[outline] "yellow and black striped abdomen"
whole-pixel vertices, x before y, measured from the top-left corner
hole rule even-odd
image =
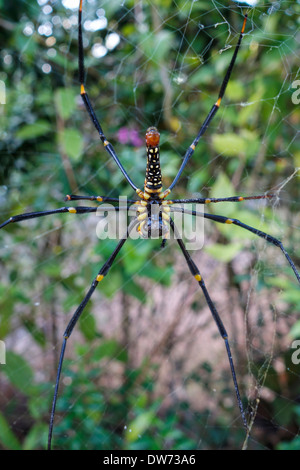
[[[145,183],[145,188],[150,191],[157,192],[162,189],[162,180],[160,162],[159,153],[159,149],[156,145],[155,147],[147,147],[147,163]]]

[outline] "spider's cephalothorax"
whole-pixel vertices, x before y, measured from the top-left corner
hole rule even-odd
[[[170,214],[169,216],[170,208],[166,204],[166,202],[155,200],[157,199],[153,199],[146,202],[140,203],[139,202],[137,211],[139,214],[138,219],[141,223],[139,225],[137,229],[140,234],[143,238],[166,238],[169,233],[169,224]]]

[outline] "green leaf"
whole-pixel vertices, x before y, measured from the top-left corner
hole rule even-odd
[[[101,292],[105,297],[112,298],[124,285],[124,279],[121,272],[115,269],[116,270],[111,270],[110,274],[109,272],[109,277],[105,278],[101,283]]]
[[[57,262],[58,261],[48,260],[50,261],[46,260],[42,267],[43,272],[48,276],[54,278],[59,277],[61,272],[61,269]]]
[[[62,131],[60,135],[60,139],[62,147],[62,149],[67,155],[70,159],[74,160],[78,160],[82,154],[83,150],[83,140],[81,135],[76,128],[67,128]]]
[[[290,336],[293,338],[300,338],[300,321],[297,321],[292,327],[290,331]]]
[[[197,87],[208,85],[214,81],[215,77],[215,71],[212,66],[211,68],[208,64],[206,67],[200,67],[198,71],[191,75],[191,77],[188,83],[192,86],[199,86]]]
[[[102,342],[96,349],[93,354],[93,359],[97,361],[98,361],[106,357],[124,362],[125,361],[126,361],[127,356],[126,352],[122,347],[117,341],[113,339],[109,339]]]
[[[207,170],[201,168],[199,171],[194,171],[190,177],[189,177],[187,189],[188,192],[191,193],[197,192],[203,188],[201,187],[206,184],[209,177]]]
[[[21,450],[21,446],[17,438],[11,430],[10,427],[2,413],[0,413],[0,441],[2,445],[5,449],[14,450]]]
[[[76,94],[74,90],[70,88],[60,88],[55,94],[55,101],[58,112],[60,116],[63,120],[65,120],[69,119],[72,115],[76,108]]]
[[[240,82],[236,80],[230,80],[227,87],[226,91],[226,95],[227,99],[231,102],[237,102],[242,100],[245,96],[245,90],[246,92],[244,85]]]
[[[299,450],[300,448],[300,436],[296,436],[292,441],[284,442],[282,442],[277,445],[277,449],[280,450]]]
[[[283,293],[281,297],[284,300],[289,303],[295,304],[296,308],[299,309],[300,309],[300,301],[299,288],[293,288],[295,289],[290,288]]]
[[[231,157],[240,156],[241,154],[245,154],[246,150],[247,142],[239,135],[232,133],[225,134],[215,134],[212,138],[212,142],[214,150],[218,153],[223,155],[227,157]]]
[[[161,30],[154,35],[149,35],[149,34],[142,36],[142,39],[140,43],[140,47],[143,51],[148,60],[152,62],[152,65],[157,66],[164,61],[173,45],[174,41],[174,35],[169,31],[165,30]]]
[[[6,364],[3,368],[3,373],[5,373],[12,384],[22,392],[26,395],[29,395],[32,389],[33,379],[33,373],[31,368],[25,359],[21,356],[11,351],[6,351]]]
[[[135,418],[127,428],[126,431],[125,435],[126,439],[130,442],[133,442],[139,439],[140,435],[148,428],[149,428],[155,418],[155,415],[153,411],[148,411],[146,412],[141,414]]]
[[[210,197],[214,198],[235,196],[235,190],[233,185],[230,180],[224,172],[219,173],[217,178],[211,189],[209,196]],[[213,204],[209,205],[210,211],[216,213],[220,213],[228,217],[232,217],[236,207],[235,205],[239,203],[231,203],[221,202],[217,204]]]
[[[87,314],[85,315],[80,317],[79,324],[80,329],[81,331],[84,335],[86,339],[91,340],[95,338],[97,332],[96,327],[96,322],[94,316],[91,314]]]
[[[237,157],[246,156],[250,157],[256,154],[258,150],[259,144],[259,140],[256,132],[244,131],[243,133],[239,134],[232,133],[218,134],[213,135],[212,140],[213,147],[215,151],[224,156],[229,157]]]
[[[128,279],[128,280],[126,283],[126,294],[129,294],[134,297],[138,299],[140,302],[145,303],[147,297],[146,294],[145,290],[139,285],[135,283],[132,279]]]
[[[33,139],[44,135],[50,132],[51,130],[51,126],[49,122],[41,120],[39,120],[32,124],[27,124],[21,127],[21,128],[17,133],[16,131],[16,136],[18,139],[25,140]]]
[[[209,246],[205,247],[205,251],[211,255],[214,258],[218,260],[226,263],[232,261],[243,249],[243,244],[241,243],[233,243],[226,245],[220,244],[216,244]]]
[[[153,265],[149,265],[151,266],[147,266],[147,269],[142,271],[140,274],[142,277],[146,277],[152,279],[157,282],[161,283],[162,285],[169,286],[171,283],[171,278],[174,272],[174,270],[173,266],[168,266],[163,268],[157,267]]]
[[[32,318],[24,318],[23,322],[25,327],[29,332],[37,343],[42,346],[45,346],[47,343],[45,334],[43,330],[38,327],[37,326],[35,322]]]
[[[284,426],[288,426],[290,422],[291,423],[293,419],[295,406],[293,402],[288,402],[285,398],[281,398],[280,396],[274,399],[272,403],[272,404],[274,408],[274,413],[276,416],[276,421],[279,425]]]
[[[155,38],[154,45],[155,49],[153,53],[152,59],[156,62],[160,63],[162,62],[164,58],[166,58],[174,42],[174,36],[170,31],[166,30],[163,30],[159,32],[154,36]]]
[[[48,425],[45,423],[38,423],[33,426],[28,433],[22,446],[22,450],[33,450],[37,448],[44,447],[45,443],[47,440],[48,429]]]
[[[141,242],[137,242],[137,240],[128,240],[125,250],[126,252],[126,256],[124,256],[123,261],[126,272],[127,275],[140,274],[144,269],[145,264],[148,255],[150,251],[153,246],[149,243],[144,243],[144,239],[141,244]]]
[[[235,218],[248,225],[256,228],[267,233],[271,233],[276,237],[276,223],[273,223],[265,219],[265,210],[263,215],[246,209],[245,206],[245,202],[222,202],[209,205],[209,209],[212,213],[221,214],[229,218]],[[247,230],[239,227],[233,224],[228,225],[226,224],[217,223],[216,225],[218,230],[229,240],[259,240],[258,236]],[[220,173],[213,186],[210,192],[210,196],[215,198],[222,197],[236,196],[236,193],[232,184],[228,177],[224,173]],[[205,221],[206,225],[210,221]]]

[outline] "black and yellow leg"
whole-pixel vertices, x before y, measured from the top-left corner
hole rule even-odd
[[[0,229],[9,224],[12,223],[24,221],[30,219],[37,218],[54,214],[63,213],[73,213],[80,214],[92,212],[96,212],[98,207],[62,207],[62,208],[51,210],[36,212],[27,213],[16,215],[11,217],[0,225]]]
[[[239,38],[234,52],[230,63],[222,83],[217,101],[212,107],[201,127],[196,137],[186,152],[183,161],[179,170],[173,181],[168,189],[171,190],[176,184],[178,180],[181,175],[184,168],[194,152],[197,145],[200,139],[205,132],[214,116],[219,108],[234,66],[236,59],[240,46],[244,32],[247,18],[247,15],[245,15],[243,24]]]
[[[115,152],[115,151],[112,145],[106,138],[103,131],[99,121],[96,115],[87,93],[85,89],[84,82],[85,76],[84,55],[83,46],[82,23],[82,0],[80,0],[79,10],[78,17],[78,47],[79,53],[78,57],[79,69],[80,93],[84,103],[87,111],[90,117],[92,122],[96,129],[103,144],[105,149],[114,160],[123,174],[127,181],[134,190],[138,189],[136,185],[132,181],[123,166]]]
[[[138,231],[140,235],[142,235],[142,231],[144,226],[146,222],[144,219],[139,225],[137,229],[137,231]]]
[[[249,225],[245,224],[237,219],[233,219],[222,216],[207,214],[205,214],[205,218],[212,220],[219,223],[228,224],[232,224],[240,227],[246,230],[251,232],[259,237],[264,239],[275,246],[280,248],[294,272],[295,275],[300,285],[300,275],[294,263],[285,249],[281,241],[271,235],[264,232]]]
[[[214,203],[225,202],[240,202],[248,200],[269,199],[271,199],[276,196],[273,194],[263,194],[265,195],[247,196],[237,196],[221,198],[203,198],[181,199],[177,199],[164,201],[169,204],[184,203],[189,204],[187,203],[204,204]]]
[[[220,335],[223,339],[225,343],[228,359],[230,366],[233,381],[238,404],[240,411],[241,417],[244,425],[247,430],[248,428],[247,421],[239,390],[237,379],[227,334],[225,327],[209,294],[203,279],[198,268],[192,259],[183,242],[179,235],[178,231],[172,219],[170,217],[170,225],[173,232],[181,250],[185,258],[191,273],[194,277],[198,283],[201,288],[208,306],[211,312],[213,318],[218,328]]]
[[[92,283],[87,293],[77,309],[76,310],[67,326],[63,336],[63,341],[58,365],[56,381],[53,400],[52,404],[48,437],[48,449],[51,450],[52,441],[53,427],[60,380],[62,368],[66,346],[68,338],[70,337],[75,326],[95,290],[98,285],[108,273],[117,255],[120,251],[127,239],[131,231],[139,222],[135,219],[130,224],[127,229],[126,234],[121,238],[113,252],[99,271]]]
[[[249,225],[245,224],[237,219],[229,218],[223,216],[210,214],[186,209],[173,207],[171,205],[171,211],[184,213],[205,218],[213,221],[219,223],[230,225],[235,225],[240,227],[254,234],[272,244],[277,247],[282,251],[291,267],[300,285],[300,275],[293,261],[290,257],[283,245],[281,241],[271,235],[264,232]]]
[[[10,224],[27,220],[55,214],[64,213],[77,214],[81,214],[97,212],[100,206],[92,207],[86,207],[81,206],[77,207],[64,207],[57,209],[50,210],[37,212],[26,213],[17,215],[11,217],[0,225],[0,229]],[[108,207],[102,206],[107,211],[113,211],[128,210],[129,207],[125,206],[120,206]]]
[[[91,196],[71,195],[66,195],[64,199],[66,201],[80,200],[84,200],[100,202],[120,202],[120,198],[114,198],[103,196]],[[126,199],[126,203],[132,203],[130,204],[136,203],[136,201],[131,199]]]
[[[170,236],[170,232],[167,232],[164,236],[162,240],[161,247],[161,249],[165,248],[167,241]]]

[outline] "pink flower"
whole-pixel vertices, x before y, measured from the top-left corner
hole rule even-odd
[[[139,136],[139,134],[137,130],[136,129],[132,129],[130,132],[131,136],[130,139],[133,146],[138,147],[142,146],[144,142],[143,141]]]
[[[130,144],[136,147],[139,147],[143,145],[143,141],[139,136],[137,129],[131,129],[125,126],[119,129],[118,134],[118,139],[121,144]]]
[[[120,143],[123,144],[127,144],[129,140],[129,129],[126,127],[121,127],[118,132],[118,138]]]

